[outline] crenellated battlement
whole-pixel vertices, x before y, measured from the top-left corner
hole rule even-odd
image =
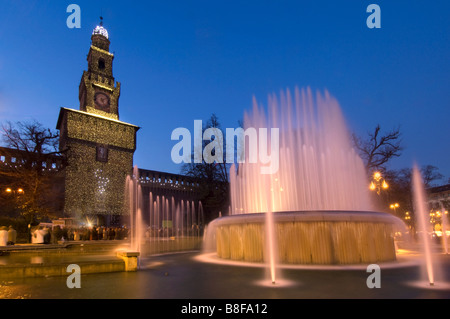
[[[100,74],[87,71],[83,71],[83,78],[93,84],[97,84],[99,86],[112,90],[115,88],[120,88],[120,83],[114,80],[114,77],[112,77],[104,76]]]

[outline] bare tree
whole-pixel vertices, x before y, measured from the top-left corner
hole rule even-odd
[[[193,153],[191,163],[184,164],[181,170],[182,174],[193,177],[199,180],[202,194],[202,202],[206,213],[211,216],[216,214],[228,205],[229,195],[228,174],[229,164],[227,164],[225,160],[226,156],[225,152],[225,148],[222,149],[223,161],[206,162],[204,158],[201,163],[196,163],[193,161],[194,157]],[[213,113],[203,128],[203,132],[209,128],[214,128],[221,129],[221,126],[218,117]],[[208,141],[203,141],[203,150],[208,143]]]
[[[433,183],[435,181],[441,180],[445,177],[440,173],[439,174],[438,168],[432,165],[426,165],[422,167],[421,168],[421,172],[424,185],[427,188],[435,186]]]
[[[42,155],[59,154],[58,146],[59,140],[59,133],[51,131],[49,128],[44,128],[42,124],[36,121],[28,122],[17,122],[15,126],[9,121],[4,125],[2,126],[3,134],[3,141],[5,146],[26,152],[27,153],[37,155]]]
[[[58,132],[53,131],[36,121],[30,122],[18,122],[14,124],[7,122],[2,125],[2,137],[3,145],[8,148],[4,150],[10,158],[14,158],[15,162],[4,166],[0,171],[1,180],[3,184],[11,185],[15,189],[22,189],[21,196],[16,198],[16,203],[21,213],[27,217],[30,221],[54,212],[56,207],[61,199],[56,197],[61,194],[58,188],[61,184],[61,180],[57,181],[61,176],[59,169],[64,165],[61,157],[60,163],[60,167],[48,167],[49,160],[52,156],[55,158],[62,154],[58,151],[59,136]]]
[[[368,138],[361,138],[353,134],[353,144],[364,162],[367,172],[370,172],[374,170],[384,169],[387,162],[393,158],[401,155],[402,148],[401,143],[401,134],[399,129],[394,129],[384,134],[381,131],[380,125],[377,125],[373,132],[368,133]]]

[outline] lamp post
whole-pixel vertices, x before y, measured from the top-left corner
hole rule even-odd
[[[394,215],[396,215],[396,210],[399,206],[399,204],[397,203],[392,204],[390,205],[390,209],[393,209],[394,211]]]
[[[13,194],[22,195],[24,192],[25,191],[21,188],[19,188],[16,190],[13,189],[9,187],[5,189],[6,193]]]
[[[375,191],[376,191],[379,196],[380,194],[382,189],[386,189],[390,187],[382,176],[380,172],[376,171],[373,175],[373,178],[369,186],[370,190]]]
[[[405,212],[405,216],[404,218],[406,222],[407,223],[409,228],[411,229],[411,225],[410,223],[411,217],[409,212]]]
[[[10,196],[15,195],[16,199],[15,197],[13,200],[15,203],[15,205],[20,204],[17,202],[19,202],[18,198],[25,193],[22,187],[21,189],[20,187],[16,189],[10,188],[12,187],[7,187],[5,190],[6,193],[10,195]]]

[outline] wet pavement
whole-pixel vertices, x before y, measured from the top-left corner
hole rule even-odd
[[[400,267],[381,267],[380,278],[381,288],[367,288],[367,279],[371,274],[363,267],[356,268],[316,269],[307,267],[299,269],[281,269],[278,282],[273,285],[267,277],[267,270],[263,268],[226,265],[199,261],[197,252],[150,256],[140,259],[140,270],[136,272],[123,272],[80,275],[81,288],[67,288],[66,277],[22,278],[0,282],[0,298],[14,299],[18,298],[33,299],[235,299],[395,299],[450,299],[450,288],[445,289],[437,283],[434,289],[430,289],[428,283],[420,281],[421,271],[416,263],[406,263]],[[437,254],[445,275],[450,276],[450,255]],[[407,256],[408,260],[415,256]]]

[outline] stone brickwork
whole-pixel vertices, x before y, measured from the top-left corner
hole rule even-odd
[[[79,87],[80,110],[118,120],[119,116],[118,103],[120,95],[120,83],[115,81],[113,74],[113,63],[114,55],[109,52],[109,40],[101,34],[94,34],[91,38],[92,43],[87,57],[88,65],[88,70],[83,72]]]
[[[120,83],[115,83],[112,71],[113,54],[109,52],[109,39],[101,34],[93,34],[91,38],[92,42],[88,55],[88,70],[83,72],[79,88],[80,110],[61,108],[57,126],[60,131],[60,149],[65,151],[67,162],[67,166],[65,170],[65,202],[64,211],[66,215],[79,218],[90,217],[91,221],[95,222],[108,220],[108,217],[122,215],[127,213],[124,208],[126,176],[132,173],[133,155],[136,148],[136,133],[140,127],[119,121],[118,102],[120,94]]]

